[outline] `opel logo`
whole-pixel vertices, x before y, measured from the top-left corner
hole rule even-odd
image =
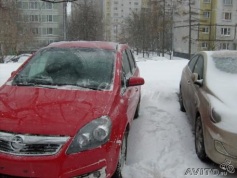
[[[22,137],[18,136],[14,136],[16,137],[13,137],[10,143],[10,147],[15,151],[19,152],[25,145]]]

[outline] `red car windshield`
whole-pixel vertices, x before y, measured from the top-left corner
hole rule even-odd
[[[43,85],[60,86],[74,86],[91,89],[100,90],[107,90],[111,89],[112,84],[113,80],[115,59],[115,52],[110,50],[97,49],[87,48],[47,48],[38,52],[29,62],[19,73],[13,81],[12,85],[29,86]]]

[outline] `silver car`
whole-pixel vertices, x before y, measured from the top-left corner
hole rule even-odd
[[[183,69],[180,84],[180,108],[182,111],[186,111],[188,118],[189,118],[194,129],[195,137],[195,147],[197,156],[203,161],[210,159],[216,163],[221,164],[227,160],[233,167],[237,168],[237,51],[202,51],[193,56],[185,68]]]

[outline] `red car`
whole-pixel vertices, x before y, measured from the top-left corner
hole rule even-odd
[[[8,80],[0,89],[0,176],[39,177],[49,178],[64,177],[86,177],[91,178],[113,177],[117,178],[121,177],[121,170],[126,159],[127,137],[133,119],[139,115],[139,106],[141,99],[141,87],[144,83],[144,79],[139,76],[139,70],[137,66],[132,53],[128,45],[109,42],[96,42],[76,41],[74,42],[60,42],[54,43],[38,51],[21,66]]]

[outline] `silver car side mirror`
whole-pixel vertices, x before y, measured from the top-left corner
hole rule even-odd
[[[200,79],[199,81],[198,76],[200,76],[196,73],[193,73],[191,77],[192,80],[194,84],[195,84],[201,87],[203,84],[203,79]]]

